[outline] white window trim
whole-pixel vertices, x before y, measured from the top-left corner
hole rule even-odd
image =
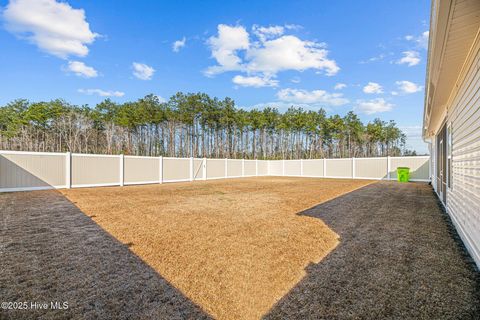
[[[452,173],[450,172],[453,165],[453,156],[452,158],[453,145],[452,124],[453,123],[449,122],[446,128],[447,132],[446,137],[447,135],[447,164],[446,168],[447,180],[447,191],[453,191],[453,184]]]

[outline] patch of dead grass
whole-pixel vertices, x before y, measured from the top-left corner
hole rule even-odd
[[[104,229],[120,241],[129,245],[130,249],[194,302],[198,304],[208,313],[218,319],[257,319],[263,315],[305,275],[304,269],[311,263],[317,263],[331,251],[339,242],[338,236],[319,219],[296,214],[303,210],[371,183],[367,181],[337,179],[283,178],[253,178],[123,187],[74,189],[61,191],[67,197]]]

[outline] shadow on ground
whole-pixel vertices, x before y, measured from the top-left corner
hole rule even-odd
[[[310,265],[307,269],[307,276],[276,304],[264,318],[268,319],[480,319],[480,275],[473,262],[466,252],[448,218],[441,208],[430,186],[418,183],[401,184],[390,182],[382,182],[370,185],[300,213],[321,219],[341,237],[338,247],[319,263]]]
[[[41,192],[11,193],[0,194],[0,255],[0,301],[28,302],[30,310],[8,310],[0,309],[0,319],[196,319],[210,318],[180,292],[129,250],[127,245],[122,244],[103,230],[98,225],[58,192],[54,191],[39,191]],[[48,303],[52,301],[68,302],[68,310],[32,310],[29,302]]]

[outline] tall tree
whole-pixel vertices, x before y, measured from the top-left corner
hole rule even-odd
[[[163,103],[156,95],[148,95],[138,100],[119,104],[107,99],[93,107],[72,105],[63,100],[32,102],[25,100],[15,100],[0,108],[0,148],[16,150],[72,152],[116,154],[120,153],[150,156],[205,157],[266,159],[291,158],[349,157],[399,155],[405,152],[405,136],[393,121],[387,122],[377,119],[364,125],[352,110],[343,117],[336,115],[327,116],[325,110],[312,111],[293,106],[281,114],[276,107],[267,107],[262,110],[255,109],[247,110],[236,108],[234,100],[227,97],[221,100],[203,93],[185,93],[179,92]]]

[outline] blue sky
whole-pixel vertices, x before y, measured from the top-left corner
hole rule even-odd
[[[0,0],[1,14],[0,45],[0,105],[21,97],[36,101],[63,98],[72,103],[93,105],[108,97],[119,102],[134,100],[150,93],[166,98],[178,91],[191,92],[203,91],[212,96],[233,98],[238,106],[249,108],[276,105],[282,112],[292,104],[315,110],[322,106],[331,114],[344,114],[354,109],[365,123],[377,117],[387,121],[393,118],[408,137],[407,146],[426,153],[426,146],[421,140],[421,132],[430,4],[429,0],[385,1],[149,1],[110,1]]]

